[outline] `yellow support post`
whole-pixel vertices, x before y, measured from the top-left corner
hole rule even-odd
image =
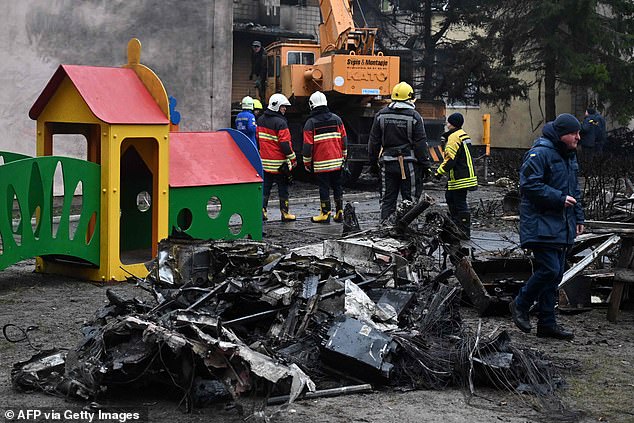
[[[484,169],[484,179],[487,184],[488,182],[488,163],[490,155],[490,114],[483,114],[482,118],[483,126],[483,133],[482,142],[485,146]]]
[[[483,133],[482,142],[486,147],[486,156],[490,156],[490,114],[484,114],[482,118],[483,124]]]

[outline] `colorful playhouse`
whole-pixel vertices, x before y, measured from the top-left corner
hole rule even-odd
[[[233,130],[187,133],[170,131],[170,103],[161,81],[151,70],[140,63],[140,42],[134,38],[128,45],[128,63],[120,68],[62,65],[57,70],[30,110],[29,116],[37,122],[37,158],[30,158],[8,153],[0,153],[5,162],[0,168],[0,194],[7,198],[6,207],[0,207],[1,269],[22,259],[38,255],[36,271],[65,274],[95,281],[124,280],[131,275],[142,277],[148,273],[144,264],[156,255],[158,242],[175,230],[202,239],[261,238],[261,162],[255,146],[242,134]],[[70,134],[84,142],[85,160],[55,156],[56,138]],[[53,193],[54,175],[62,176],[64,190],[60,205],[55,206]]]

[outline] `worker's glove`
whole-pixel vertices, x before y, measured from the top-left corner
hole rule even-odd
[[[369,172],[374,175],[378,175],[380,172],[380,170],[379,163],[375,161],[376,162],[371,162],[370,165]]]
[[[304,167],[305,171],[309,173],[312,172],[311,165],[309,164],[304,164]]]
[[[341,171],[344,178],[350,179],[352,175],[348,165],[348,161],[344,158],[344,160],[342,163]]]
[[[437,172],[434,174],[434,178],[437,180],[438,180],[442,179],[443,175]]]
[[[297,167],[297,162],[296,158],[292,159],[288,159],[290,168],[292,169],[296,167]]]

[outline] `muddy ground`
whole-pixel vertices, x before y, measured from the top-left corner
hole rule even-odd
[[[558,393],[566,407],[583,413],[582,421],[634,422],[634,311],[624,310],[617,324],[607,322],[605,308],[596,308],[585,314],[558,316],[562,324],[575,330],[576,338],[570,342],[537,339],[534,335],[524,335],[512,326],[508,318],[482,318],[483,333],[507,329],[516,343],[539,349],[558,362],[569,364],[564,372],[568,386]],[[528,397],[484,389],[477,390],[478,396],[468,401],[463,390],[450,389],[443,391],[423,391],[399,392],[384,390],[366,394],[298,401],[275,415],[271,420],[282,422],[517,422],[537,421]],[[106,300],[105,292],[108,287],[128,296],[142,296],[142,292],[132,284],[105,285],[34,273],[34,260],[27,260],[0,272],[0,327],[10,322],[21,327],[37,326],[30,334],[31,343],[38,348],[73,348],[81,338],[80,328]],[[318,208],[317,188],[308,184],[296,183],[291,189],[291,210],[300,217],[296,223],[284,224],[277,221],[280,213],[271,207],[270,220],[264,227],[266,240],[292,247],[320,241],[340,234],[340,224],[317,226],[309,221]],[[122,390],[114,397],[101,400],[100,405],[147,407],[151,421],[197,422],[202,421],[237,422],[245,420],[234,409],[206,408],[185,415],[178,405],[180,398],[161,392],[131,392]],[[11,366],[16,362],[30,358],[34,351],[26,342],[10,343],[2,337],[0,341],[0,410],[10,407],[49,407],[54,408],[83,407],[84,403],[37,393],[25,394],[12,389],[10,381]],[[484,211],[474,224],[474,242],[487,238],[487,232],[504,232],[512,236],[515,227],[500,220],[501,207],[487,207],[485,200],[499,200],[506,189],[486,186],[470,196],[470,200]],[[356,203],[361,228],[373,226],[378,221],[378,205],[377,180],[367,176],[356,190],[347,189],[346,198]],[[464,324],[476,328],[480,319],[471,308],[462,307]],[[427,192],[442,203],[444,196],[441,184],[427,186]],[[541,415],[542,421],[557,421],[546,415]],[[271,198],[271,206],[275,205],[277,199]],[[269,407],[268,411],[273,412],[278,408]]]

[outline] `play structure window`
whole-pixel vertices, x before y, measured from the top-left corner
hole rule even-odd
[[[216,219],[219,215],[222,209],[222,204],[219,198],[214,196],[209,199],[209,200],[207,204],[207,212],[208,216],[212,219]]]
[[[85,160],[87,160],[87,140],[85,136],[80,134],[53,134],[53,155],[56,155],[75,158]]]
[[[97,124],[64,123],[56,122],[47,122],[45,125],[45,132],[42,154],[47,156],[54,155],[75,158],[88,161],[99,164],[101,160],[100,156],[101,136],[101,126]]]
[[[150,210],[151,204],[151,195],[147,191],[143,191],[138,194],[136,199],[137,205],[138,210],[141,212],[146,212]]]
[[[234,235],[238,235],[242,230],[242,228],[243,220],[241,215],[237,213],[233,213],[229,220],[229,228],[232,234]]]
[[[185,231],[190,228],[192,223],[193,217],[191,210],[187,208],[182,208],[178,214],[177,219],[177,224],[179,228],[183,231]]]

